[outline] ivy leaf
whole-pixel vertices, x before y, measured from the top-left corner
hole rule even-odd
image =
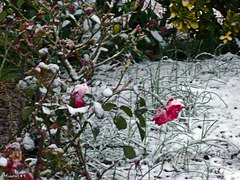
[[[115,108],[117,108],[117,105],[112,103],[107,103],[103,105],[104,112],[105,111],[109,111]]]
[[[136,154],[134,150],[131,146],[127,145],[125,145],[123,149],[124,151],[124,155],[127,157],[125,158],[132,159],[136,157]]]
[[[34,110],[34,108],[30,106],[26,106],[28,107],[25,107],[22,113],[22,120],[26,121],[31,115]]]
[[[142,142],[144,140],[146,133],[141,127],[139,123],[137,122],[136,121],[138,128],[141,138]]]
[[[114,119],[114,123],[118,129],[119,130],[126,129],[127,127],[127,123],[125,119],[121,116],[116,116]]]
[[[134,116],[133,115],[131,109],[128,107],[123,105],[119,108],[122,110],[130,117]]]

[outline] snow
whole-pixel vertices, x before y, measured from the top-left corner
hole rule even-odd
[[[89,106],[85,106],[80,108],[74,108],[68,105],[66,105],[68,110],[71,115],[75,115],[79,113],[83,114],[87,112],[89,108]]]
[[[58,147],[57,148],[56,144],[52,144],[47,147],[50,149],[57,149]]]
[[[44,70],[48,70],[52,72],[53,73],[57,73],[59,69],[59,66],[55,64],[50,64],[46,65],[44,62],[40,62],[38,66],[36,67],[38,72],[39,70],[39,68]]]
[[[103,89],[102,95],[105,97],[109,97],[113,95],[113,91],[111,89],[107,88],[104,90]]]
[[[47,55],[48,53],[48,49],[47,48],[43,48],[39,50],[39,53],[43,55]]]
[[[4,157],[0,157],[0,167],[6,167],[7,165],[7,159]]]
[[[103,118],[104,114],[104,111],[100,103],[98,102],[94,102],[94,109],[95,113],[98,118]]]
[[[25,145],[23,145],[25,149],[30,151],[34,149],[35,148],[35,144],[31,137],[30,138],[30,134],[28,133],[26,133],[23,139],[23,144]]]
[[[37,160],[37,158],[27,158],[26,160],[25,158],[25,162],[27,162],[30,167],[32,167],[36,164]]]
[[[51,108],[56,105],[60,109],[67,109],[70,115],[74,116],[80,113],[85,116],[94,112],[96,116],[91,116],[87,121],[91,123],[93,127],[101,128],[99,134],[94,142],[90,130],[81,135],[81,141],[99,149],[95,150],[87,149],[87,157],[92,160],[88,162],[102,171],[109,166],[101,162],[102,159],[114,162],[114,160],[121,160],[115,169],[109,169],[104,176],[109,177],[116,171],[116,179],[128,179],[128,172],[131,179],[155,179],[178,180],[186,179],[190,180],[209,179],[213,180],[224,179],[240,179],[240,123],[239,119],[240,115],[240,95],[239,91],[240,87],[240,56],[228,53],[220,56],[205,60],[184,61],[180,62],[164,57],[160,62],[144,62],[137,64],[131,64],[116,93],[131,77],[133,81],[126,89],[132,89],[131,93],[127,91],[122,91],[120,95],[115,95],[111,89],[114,89],[120,78],[122,67],[110,65],[104,65],[96,69],[97,75],[95,80],[91,86],[91,92],[95,99],[94,105],[78,108],[74,108],[68,105],[62,105],[51,103],[44,103],[42,107],[45,114],[51,115],[55,112]],[[147,136],[142,143],[136,125],[136,121],[135,117],[128,118],[121,110],[114,109],[116,114],[109,112],[104,112],[100,103],[102,99],[106,100],[109,96],[109,102],[116,103],[119,108],[122,105],[129,106],[132,111],[135,109],[136,98],[141,97],[145,99],[148,112],[145,114],[147,126],[145,129]],[[178,119],[160,126],[156,125],[152,120],[156,111],[161,104],[159,101],[166,102],[170,97],[178,99],[183,99],[185,107],[179,114]],[[131,144],[136,152],[137,156],[134,160],[123,160],[123,152],[121,146],[129,143]],[[127,122],[128,126],[126,130],[117,131],[112,119],[117,114],[121,114]],[[54,153],[62,154],[64,149],[58,148],[54,143],[47,147]],[[76,134],[80,128],[79,123],[71,119],[73,123],[73,129]],[[80,86],[75,86],[74,91],[72,87],[68,87],[68,92],[73,93],[79,91]],[[143,156],[143,147],[146,147],[147,156]],[[64,125],[63,129],[69,131],[73,130]],[[155,94],[159,99],[153,100],[152,94]],[[52,134],[56,133],[56,129],[51,129]],[[62,84],[56,81],[56,86]],[[47,67],[43,63],[40,67]],[[136,167],[138,162],[140,170]],[[43,121],[39,117],[37,121]],[[96,118],[102,118],[100,121]],[[84,87],[88,87],[85,83]]]
[[[143,97],[142,89],[153,91],[160,98],[161,102],[166,102],[169,98],[174,97],[181,99],[184,98],[184,102],[185,108],[179,114],[179,118],[160,127],[154,124],[151,120],[160,103],[153,109],[150,96],[144,97],[146,101],[148,110],[153,111],[152,116],[147,115],[147,130],[148,136],[145,142],[148,142],[147,149],[149,155],[139,162],[143,173],[148,173],[141,179],[156,179],[156,177],[169,180],[182,179],[196,180],[208,178],[212,180],[223,179],[239,179],[240,169],[240,156],[239,152],[240,142],[240,123],[239,119],[240,115],[240,95],[239,91],[240,87],[240,56],[229,53],[206,60],[182,61],[175,61],[165,57],[160,62],[144,62],[130,66],[129,71],[124,79],[125,83],[131,76],[134,82],[127,88],[132,88],[134,93]],[[112,88],[116,86],[113,82],[117,82],[120,76],[121,67],[111,67],[109,64],[99,67],[98,77],[95,82],[94,87],[90,87],[94,93],[107,86]],[[132,96],[134,100],[133,94],[129,95],[126,91],[121,93],[123,103],[129,103]],[[128,172],[118,167],[119,172],[119,179],[127,178]],[[169,162],[150,165],[155,161],[158,162],[162,158],[167,157],[170,156]],[[188,159],[184,158],[184,149],[190,158],[192,154],[196,154],[199,159]],[[138,173],[131,168],[130,178],[134,179]],[[110,137],[114,138],[114,133],[102,135],[105,138]],[[159,95],[154,89],[157,83],[159,90]],[[181,121],[188,122],[189,127],[185,127]],[[124,164],[122,168],[129,169],[129,164]],[[141,149],[138,145],[133,148],[137,151]],[[167,154],[161,154],[159,148]],[[115,72],[106,75],[110,70]],[[166,132],[173,127],[172,132]],[[160,146],[166,140],[166,145]],[[150,164],[144,166],[144,161]],[[210,147],[206,143],[214,144]],[[104,118],[101,122],[104,127]],[[164,132],[158,135],[158,131]],[[179,129],[174,133],[175,128]],[[113,154],[117,153],[116,148]],[[205,160],[203,155],[207,155]],[[179,165],[183,163],[183,168]],[[195,146],[199,148],[195,150]],[[155,153],[155,156],[150,155]],[[174,159],[178,161],[173,162]],[[184,165],[186,159],[187,163]]]

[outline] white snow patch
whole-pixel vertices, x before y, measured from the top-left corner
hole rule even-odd
[[[66,105],[68,110],[71,115],[77,115],[75,114],[79,113],[83,114],[87,112],[89,108],[89,106],[85,106],[80,108],[74,108],[68,105]]]
[[[108,89],[103,90],[102,95],[106,97],[109,97],[113,95],[113,91],[111,89],[107,88]]]
[[[6,167],[7,165],[7,159],[4,157],[0,157],[0,167]]]
[[[98,102],[94,102],[94,109],[95,113],[98,118],[103,118],[104,114],[104,111],[101,104]]]
[[[35,144],[32,138],[31,138],[29,133],[26,133],[23,139],[23,141],[24,145],[23,145],[25,149],[30,151],[34,149],[35,148]]]

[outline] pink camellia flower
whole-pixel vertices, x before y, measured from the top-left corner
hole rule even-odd
[[[71,96],[70,98],[72,99],[74,96],[76,101],[73,107],[76,108],[84,107],[85,105],[85,104],[82,98],[83,95],[86,94],[90,93],[89,89],[88,88],[87,84],[83,83],[85,84],[80,84],[75,86]]]
[[[181,111],[184,107],[183,100],[179,99],[174,100],[173,98],[170,98],[167,103],[166,107],[158,109],[156,112],[155,117],[154,115],[153,121],[155,121],[155,124],[159,125],[159,126],[168,122],[168,121],[172,121],[178,117],[178,115],[177,111]]]

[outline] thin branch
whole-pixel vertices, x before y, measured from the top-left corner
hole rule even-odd
[[[94,68],[98,67],[109,62],[120,55],[124,52],[125,48],[124,47],[121,51],[109,58],[104,61],[97,64],[92,67]]]

